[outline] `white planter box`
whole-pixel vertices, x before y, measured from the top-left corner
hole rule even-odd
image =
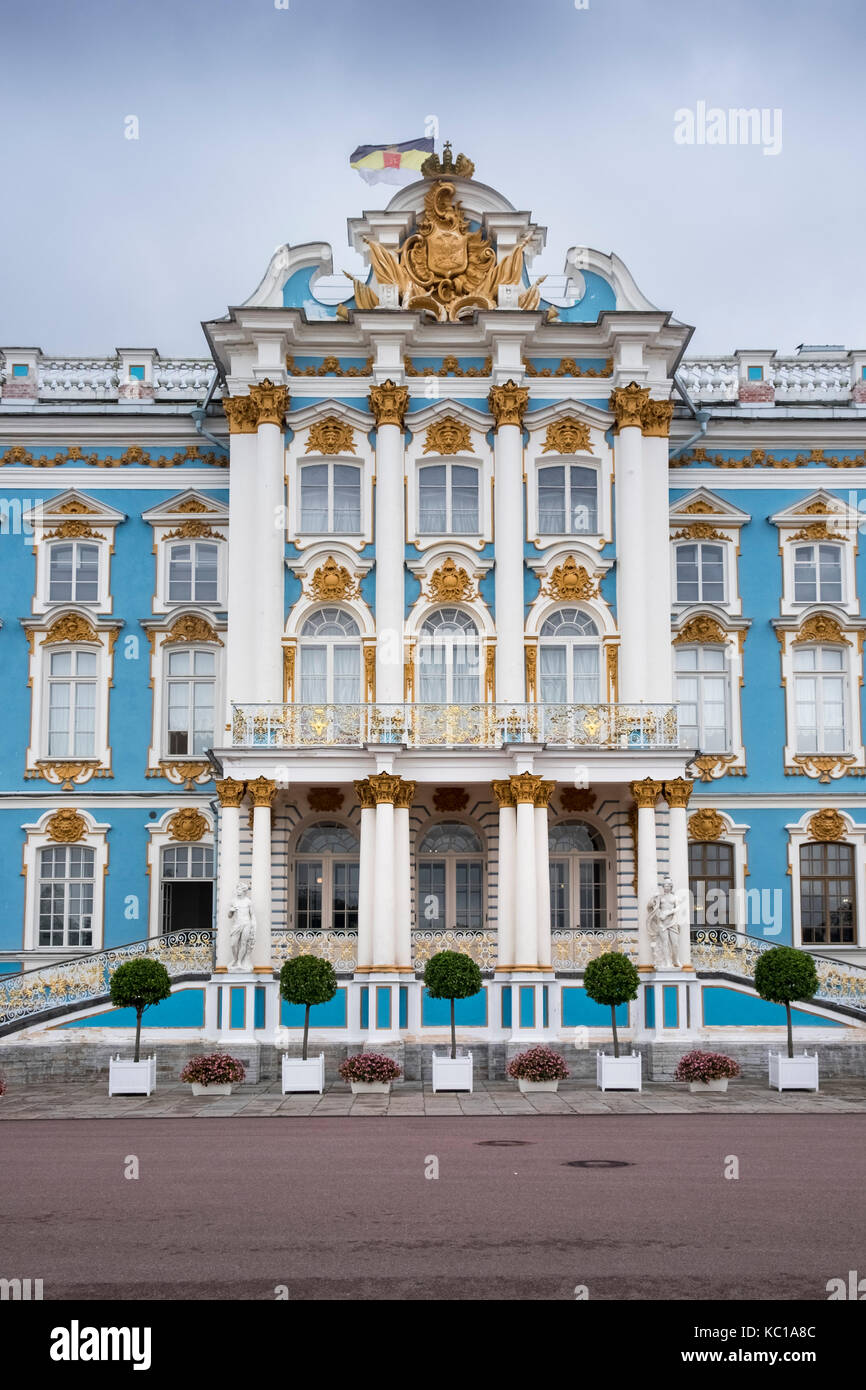
[[[559,1084],[559,1079],[540,1081],[530,1080],[522,1077],[517,1079],[520,1092],[556,1092]]]
[[[780,1053],[769,1052],[769,1085],[776,1088],[780,1091],[784,1089],[793,1089],[819,1091],[819,1067],[817,1053],[796,1055],[792,1058]]]
[[[710,1091],[723,1092],[727,1091],[729,1078],[722,1078],[712,1079],[706,1082],[689,1082],[690,1093],[698,1093]]]
[[[376,1094],[389,1094],[391,1083],[379,1081],[375,1082],[365,1082],[352,1080],[350,1083],[353,1094],[363,1094],[367,1093]]]
[[[128,1059],[124,1059],[119,1055],[110,1058],[109,1079],[109,1095],[122,1094],[145,1094],[149,1096],[156,1088],[156,1061],[155,1054],[138,1062]]]
[[[434,1051],[432,1062],[432,1087],[434,1094],[441,1090],[473,1092],[473,1058],[471,1052],[453,1059],[447,1054],[439,1054]]]
[[[306,1061],[299,1057],[291,1057],[287,1054],[282,1055],[282,1093],[307,1092],[322,1093],[324,1089],[325,1076],[324,1053],[320,1053],[317,1057],[310,1057]]]
[[[635,1053],[619,1057],[597,1052],[597,1086],[603,1091],[612,1089],[642,1091],[642,1057]]]
[[[232,1083],[216,1083],[208,1084],[191,1082],[193,1096],[212,1095],[230,1095],[232,1090]]]

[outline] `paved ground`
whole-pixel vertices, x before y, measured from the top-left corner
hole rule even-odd
[[[0,1276],[43,1278],[45,1299],[274,1299],[279,1289],[292,1300],[547,1299],[573,1301],[580,1285],[592,1299],[827,1299],[827,1281],[866,1268],[863,1242],[866,1184],[866,1125],[859,1115],[823,1115],[543,1116],[499,1118],[398,1118],[384,1130],[375,1118],[344,1120],[299,1117],[288,1126],[253,1117],[245,1126],[218,1118],[210,1126],[167,1118],[9,1123],[2,1132]],[[735,1156],[740,1177],[725,1178]]]
[[[353,1096],[345,1083],[331,1084],[322,1095],[281,1095],[277,1081],[238,1086],[229,1097],[193,1097],[189,1086],[176,1081],[160,1082],[153,1096],[107,1096],[107,1077],[99,1082],[19,1085],[13,1083],[0,1102],[0,1120],[63,1118],[200,1117],[312,1115],[317,1116],[476,1116],[725,1113],[866,1113],[866,1082],[857,1079],[824,1082],[819,1093],[770,1091],[766,1083],[731,1082],[727,1093],[692,1094],[683,1084],[647,1083],[641,1093],[598,1091],[590,1081],[563,1081],[558,1092],[523,1095],[512,1081],[478,1082],[473,1094],[433,1093],[429,1084],[399,1083],[389,1096],[373,1095]]]

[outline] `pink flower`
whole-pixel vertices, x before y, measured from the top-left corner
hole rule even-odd
[[[538,1045],[514,1057],[508,1065],[506,1074],[513,1079],[523,1079],[531,1081],[545,1081],[566,1079],[569,1074],[565,1061],[560,1054],[543,1045]]]
[[[681,1057],[674,1073],[674,1081],[707,1083],[711,1080],[730,1079],[740,1075],[740,1067],[736,1061],[724,1054],[698,1050],[694,1050]]]
[[[342,1079],[348,1082],[389,1082],[402,1076],[402,1069],[393,1059],[383,1054],[368,1052],[349,1057],[340,1064],[338,1071]]]
[[[184,1067],[179,1077],[182,1082],[210,1085],[240,1083],[245,1079],[245,1068],[243,1062],[223,1052],[194,1056]]]

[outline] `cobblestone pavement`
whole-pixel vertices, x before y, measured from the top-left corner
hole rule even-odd
[[[33,1119],[308,1116],[493,1116],[730,1113],[866,1113],[866,1081],[849,1079],[825,1081],[819,1093],[771,1091],[767,1085],[733,1081],[726,1093],[691,1093],[686,1086],[657,1082],[646,1083],[642,1092],[600,1092],[590,1081],[562,1082],[557,1093],[522,1094],[511,1081],[477,1082],[474,1093],[433,1093],[429,1083],[398,1083],[389,1095],[353,1095],[343,1082],[329,1084],[322,1095],[305,1094],[281,1095],[278,1081],[243,1084],[226,1097],[193,1097],[189,1086],[176,1081],[160,1081],[152,1096],[107,1096],[107,1077],[101,1082],[12,1084],[0,1101],[0,1120]]]

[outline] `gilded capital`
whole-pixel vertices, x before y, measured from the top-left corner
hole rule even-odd
[[[222,401],[223,408],[228,421],[230,434],[254,434],[257,428],[256,411],[251,396],[237,396],[235,397],[224,397]]]
[[[408,387],[396,385],[393,380],[388,379],[383,384],[371,387],[369,395],[370,409],[375,419],[377,428],[386,425],[395,425],[402,428],[409,401]]]
[[[641,424],[642,434],[647,437],[668,437],[674,406],[673,402],[669,400],[657,400],[649,399],[645,404],[641,413]]]
[[[514,797],[515,804],[528,803],[535,804],[535,799],[544,783],[539,775],[527,773],[510,775],[510,781]]]
[[[654,808],[662,789],[662,782],[647,778],[640,781],[633,781],[630,785],[631,793],[639,809]]]
[[[217,793],[222,808],[239,808],[244,795],[245,785],[243,781],[228,778],[215,783]]]
[[[533,803],[536,809],[547,809],[550,803],[550,798],[555,786],[555,781],[540,781],[533,795]]]
[[[669,807],[683,809],[687,807],[694,786],[693,782],[682,778],[678,778],[664,784],[663,795]]]
[[[285,423],[285,417],[289,404],[288,386],[276,384],[266,378],[261,384],[250,386],[250,396],[255,414],[257,428],[264,424],[272,424],[282,428]]]
[[[400,784],[395,794],[394,801],[395,808],[408,809],[411,805],[415,795],[417,783],[413,781],[409,781],[399,778]]]
[[[509,780],[495,780],[491,782],[491,787],[500,808],[506,807],[511,808],[515,807],[515,802],[513,789]]]
[[[612,391],[609,401],[609,407],[615,415],[614,433],[618,433],[621,429],[631,427],[641,428],[643,410],[649,398],[649,389],[641,387],[634,381],[624,388],[616,388]]]
[[[354,781],[354,788],[362,809],[371,809],[375,807],[376,801],[375,795],[368,779]]]
[[[261,776],[248,783],[248,789],[252,797],[254,807],[266,807],[270,808],[273,802],[276,790],[276,781]]]
[[[402,779],[398,776],[386,773],[372,774],[368,780],[376,803],[394,803],[400,790]]]
[[[522,426],[524,414],[528,406],[529,388],[518,386],[512,379],[505,384],[491,387],[488,398],[488,407],[494,417],[496,430],[505,425]]]

